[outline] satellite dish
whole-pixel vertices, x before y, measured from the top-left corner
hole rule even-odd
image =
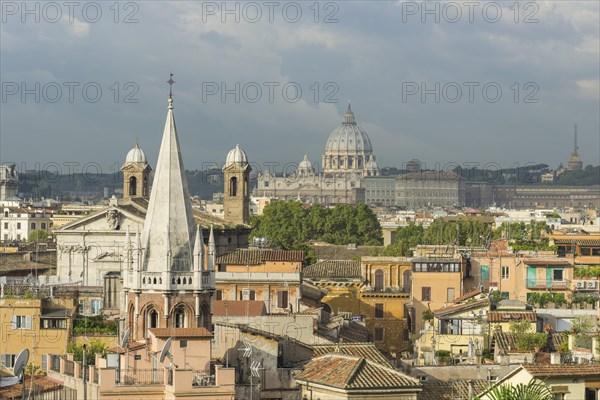
[[[27,349],[23,349],[18,355],[15,362],[13,372],[16,377],[19,377],[23,372],[27,364],[29,357],[29,350]]]
[[[169,357],[170,360],[172,356],[171,355],[169,352],[171,345],[172,339],[173,338],[169,337],[164,344],[159,357],[160,362],[163,363],[165,358],[165,357]]]
[[[130,328],[127,328],[120,342],[119,347],[123,349],[129,343],[130,333]]]

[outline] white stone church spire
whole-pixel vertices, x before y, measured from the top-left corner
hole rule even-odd
[[[173,100],[170,92],[168,103],[167,116],[153,182],[152,189],[145,220],[142,241],[144,247],[143,264],[143,270],[160,272],[183,271],[192,271],[192,248],[195,229],[190,198],[181,155],[173,112]],[[169,84],[175,83],[170,77]]]

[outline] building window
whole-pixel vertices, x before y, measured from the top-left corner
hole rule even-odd
[[[236,177],[232,177],[230,180],[229,188],[230,194],[231,197],[235,197],[237,194],[237,179]]]
[[[455,288],[447,288],[447,302],[450,302],[454,300],[455,298]]]
[[[8,211],[4,211],[4,217],[8,217],[9,216],[9,212]]]
[[[41,319],[41,328],[44,329],[66,329],[67,325],[66,324],[66,319],[48,318],[43,318],[45,319]]]
[[[45,230],[46,228],[46,223],[42,222],[41,225],[41,229]]]
[[[384,339],[384,328],[375,328],[374,333],[374,341],[383,341]]]
[[[223,291],[221,290],[216,290],[216,300],[220,301],[221,300],[223,299]]]
[[[587,247],[583,247],[580,249],[582,257],[583,256],[590,256],[591,254],[591,248]]]
[[[384,304],[382,303],[376,303],[375,306],[375,318],[383,318],[384,316]]]
[[[422,301],[431,301],[431,287],[422,287]]]
[[[158,313],[155,311],[157,310],[152,309],[149,313],[148,324],[149,328],[157,328],[158,326]]]
[[[132,196],[136,196],[137,188],[137,178],[133,176],[129,178],[129,195]]]
[[[0,359],[1,363],[7,368],[14,368],[14,364],[16,360],[16,354],[1,354]]]
[[[179,341],[180,345],[180,348],[187,348],[187,344],[188,344],[187,340],[181,340]]]
[[[501,271],[501,279],[505,280],[508,279],[509,279],[509,267],[507,266],[502,266]]]
[[[43,354],[42,357],[42,367],[41,365],[42,371],[46,371],[47,369],[47,359],[48,355],[47,354]]]
[[[8,222],[5,222],[4,225],[4,229],[8,229]]]
[[[375,271],[374,276],[374,290],[377,291],[383,291],[384,281],[384,272],[380,269],[379,269]]]
[[[98,315],[100,312],[100,300],[91,300],[91,313],[94,315]]]
[[[563,269],[553,269],[553,280],[556,281],[562,281],[563,279]]]
[[[32,316],[23,316],[15,315],[17,316],[12,316],[12,323],[13,329],[32,329]]]
[[[31,224],[31,229],[34,230],[36,229],[36,224],[37,223],[33,222]]]
[[[288,308],[288,291],[278,291],[277,294],[277,307],[280,308]]]
[[[21,224],[19,221],[17,224],[17,229],[21,229]]]

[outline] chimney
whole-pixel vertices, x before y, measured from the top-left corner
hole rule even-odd
[[[550,355],[550,364],[553,365],[557,365],[561,364],[561,357],[559,352],[552,352]]]

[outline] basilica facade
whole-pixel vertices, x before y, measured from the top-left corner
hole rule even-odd
[[[356,123],[354,114],[349,104],[342,123],[331,133],[327,141],[322,159],[322,171],[317,172],[306,155],[294,173],[288,176],[275,176],[268,171],[258,175],[258,183],[254,192],[255,196],[275,197],[282,199],[301,199],[310,203],[333,204],[357,204],[365,201],[365,189],[364,178],[369,177],[379,176],[379,172],[370,138],[364,130]]]

